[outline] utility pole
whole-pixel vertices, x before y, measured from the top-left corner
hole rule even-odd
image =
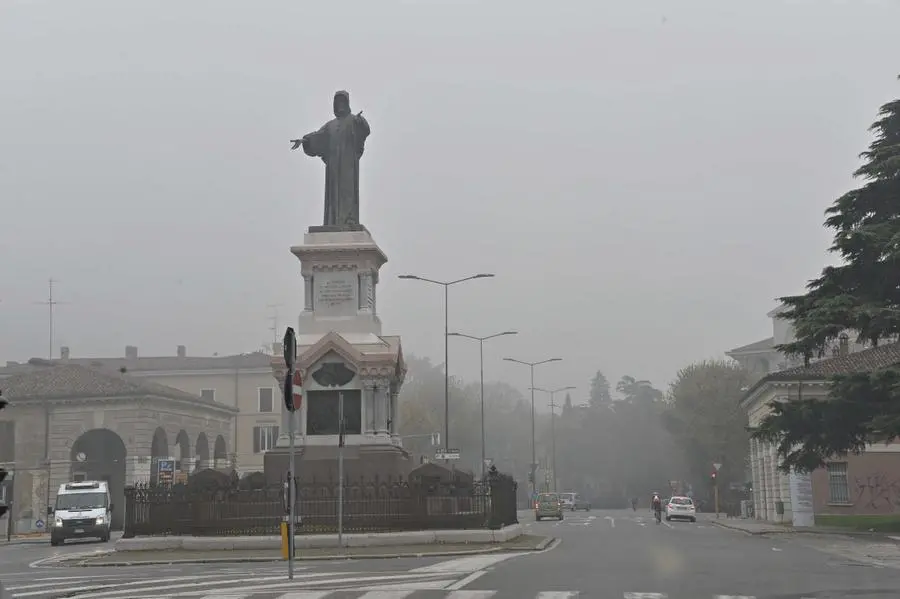
[[[48,300],[40,302],[35,302],[35,304],[46,305],[49,309],[49,348],[48,359],[52,361],[54,350],[54,307],[57,305],[69,303],[55,300],[53,294],[54,283],[58,283],[59,281],[52,278],[48,279]]]

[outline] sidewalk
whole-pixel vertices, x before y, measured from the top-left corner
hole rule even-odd
[[[794,534],[823,535],[850,537],[858,537],[883,540],[897,543],[900,539],[888,536],[884,533],[861,531],[836,527],[827,527],[819,526],[807,528],[796,528],[792,526],[752,519],[726,518],[721,514],[717,520],[714,514],[699,514],[698,520],[708,522],[714,526],[739,531],[751,535],[784,534],[790,533]]]
[[[49,535],[45,533],[29,533],[31,534],[13,535],[8,542],[4,534],[0,539],[0,546],[20,544],[38,544],[45,543],[49,544]]]
[[[350,533],[343,536],[343,544],[348,547],[369,547],[384,546],[395,547],[428,545],[502,543],[510,541],[523,534],[524,526],[517,523],[498,529],[419,530],[399,532],[369,533]],[[280,551],[282,544],[281,536],[268,535],[264,536],[236,536],[214,537],[174,536],[122,538],[115,542],[116,552],[162,550],[209,551],[226,550],[249,551]],[[333,549],[338,547],[338,539],[336,534],[303,534],[295,536],[295,546],[298,550],[313,549]]]
[[[385,546],[297,549],[295,560],[385,559],[392,558],[466,555],[499,552],[517,552],[538,551],[545,548],[553,541],[553,537],[530,535],[521,535],[514,539],[503,543],[476,543],[411,545],[395,547]],[[219,563],[270,562],[283,561],[280,550],[261,549],[257,550],[218,550],[202,551],[176,550],[161,550],[129,551],[124,553],[112,551],[100,554],[88,555],[80,554],[67,559],[64,555],[57,563],[61,565],[89,567]]]

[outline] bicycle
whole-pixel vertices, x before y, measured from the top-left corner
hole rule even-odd
[[[662,518],[662,510],[657,508],[657,509],[653,510],[655,511],[655,517],[657,525],[661,524]]]

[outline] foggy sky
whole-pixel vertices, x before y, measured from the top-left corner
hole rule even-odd
[[[322,218],[323,164],[289,149],[288,140],[316,129],[329,119],[334,90],[349,89],[353,111],[363,110],[373,129],[362,163],[361,219],[388,255],[377,296],[385,334],[402,334],[405,351],[443,361],[441,289],[396,277],[404,272],[445,280],[487,271],[498,276],[451,289],[450,328],[476,336],[517,328],[519,337],[496,339],[486,346],[486,376],[527,388],[527,370],[499,359],[565,358],[538,371],[538,386],[578,386],[573,399],[587,398],[589,379],[598,367],[613,381],[626,373],[664,388],[680,367],[772,334],[766,315],[777,296],[795,293],[826,264],[830,236],[821,226],[824,208],[848,188],[879,105],[898,96],[900,1],[569,0],[564,2],[447,0],[327,2],[296,1],[0,0],[0,361],[48,355],[46,279],[58,278],[55,348],[68,344],[74,356],[120,356],[129,343],[146,355],[173,355],[179,343],[193,355],[250,351],[272,340],[269,304],[279,304],[279,336],[302,308],[302,279],[289,247]],[[451,339],[450,371],[469,380],[477,377],[477,345]]]

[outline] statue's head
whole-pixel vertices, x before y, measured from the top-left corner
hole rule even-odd
[[[335,116],[338,117],[349,115],[351,113],[349,95],[348,91],[342,91],[335,92],[333,103],[333,108]]]

